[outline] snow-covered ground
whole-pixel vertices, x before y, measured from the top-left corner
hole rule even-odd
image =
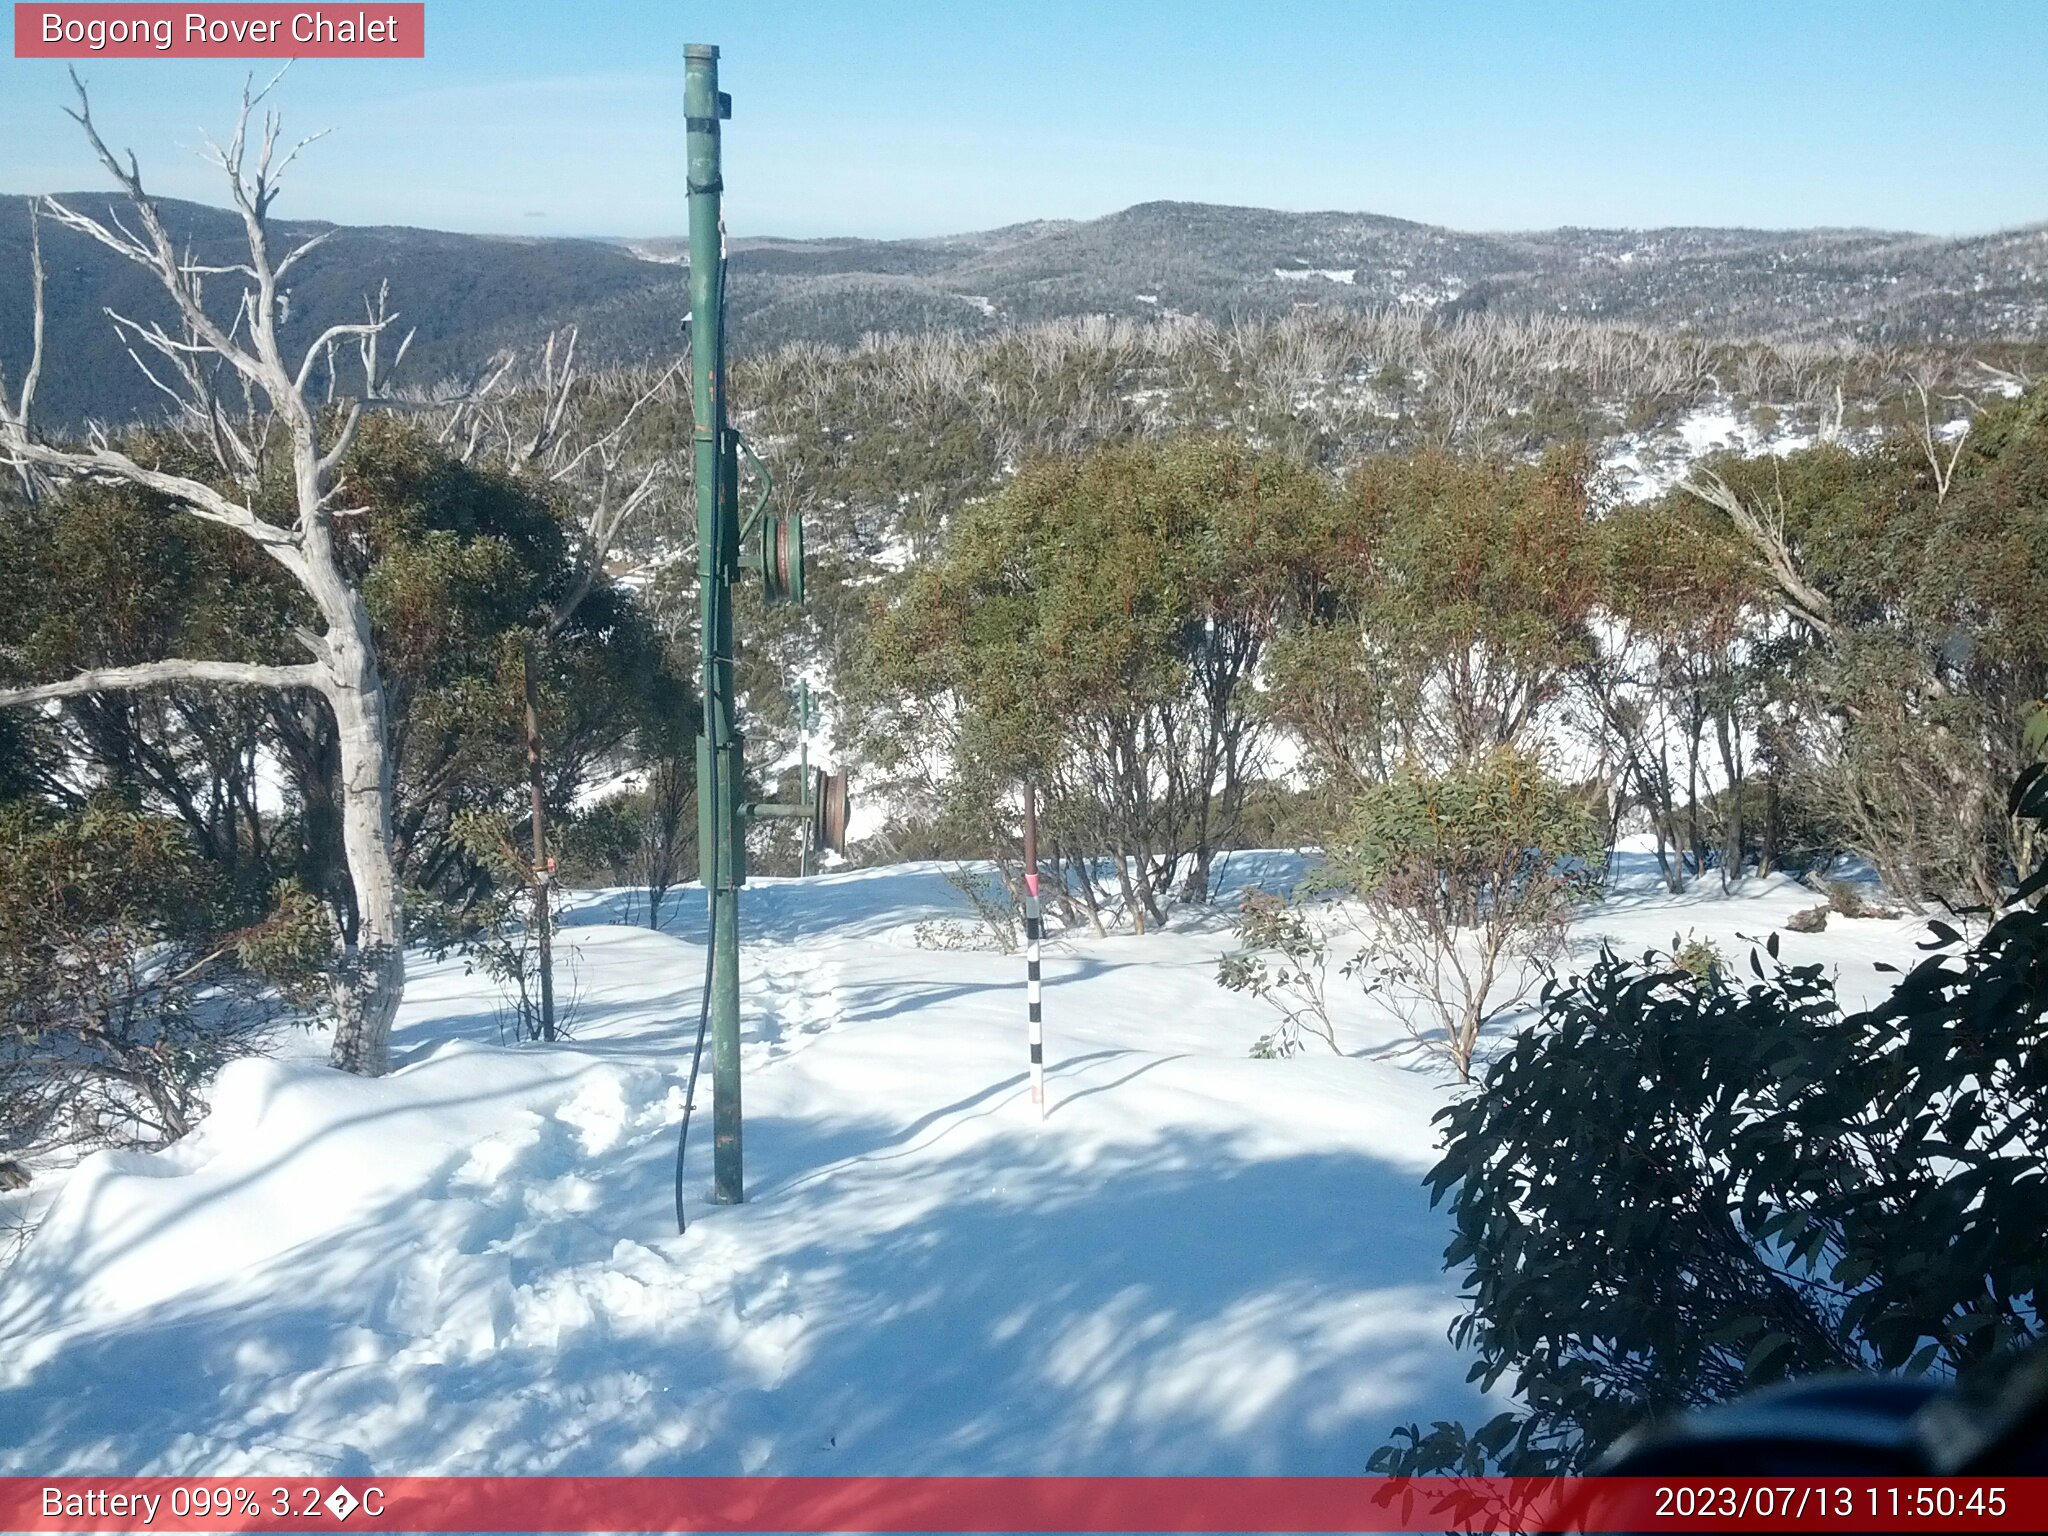
[[[920,864],[750,885],[743,900],[747,1205],[710,1205],[708,1113],[692,1128],[688,1234],[673,1231],[671,1161],[702,966],[702,909],[684,892],[667,933],[617,925],[623,894],[582,897],[566,939],[574,1039],[558,1047],[503,1046],[490,985],[454,961],[414,965],[391,1077],[367,1082],[331,1072],[303,1049],[224,1072],[202,1128],[163,1155],[99,1153],[76,1168],[0,1285],[0,1469],[13,1473],[1357,1473],[1394,1423],[1486,1413],[1443,1334],[1457,1307],[1439,1260],[1449,1225],[1421,1188],[1446,1080],[1401,1052],[1398,1027],[1354,1001],[1339,1020],[1347,1056],[1247,1057],[1272,1022],[1260,1004],[1213,984],[1226,932],[1214,922],[1143,938],[1071,937],[1046,960],[1051,1111],[1041,1124],[1028,1102],[1019,958],[915,947],[917,925],[961,910],[939,867]],[[1635,951],[1696,932],[1731,956],[1815,898],[1782,879],[1668,897],[1634,858],[1634,874],[1578,926],[1582,954],[1604,937]],[[1911,959],[1909,922],[1836,920],[1823,935],[1786,935],[1786,958],[1835,962],[1851,999],[1875,995],[1874,958]],[[1286,855],[1237,858],[1231,878],[1286,876]]]
[[[1739,413],[1726,398],[1685,411],[1671,426],[1651,433],[1624,433],[1606,442],[1601,463],[1621,501],[1649,501],[1668,492],[1689,473],[1694,462],[1708,454],[1727,451],[1745,457],[1784,456],[1812,447],[1817,434],[1799,426],[1800,417],[1791,411],[1767,432]]]

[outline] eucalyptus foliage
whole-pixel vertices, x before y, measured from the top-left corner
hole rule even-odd
[[[1284,617],[1304,600],[1332,510],[1325,480],[1308,466],[1224,440],[1190,439],[1166,445],[1135,444],[1031,464],[999,495],[960,510],[940,558],[923,566],[873,627],[867,660],[893,768],[948,805],[977,807],[991,848],[1011,836],[1002,805],[1026,778],[1040,785],[1055,846],[1048,849],[1093,900],[1092,858],[1107,858],[1128,911],[1156,923],[1176,889],[1204,899],[1214,852],[1228,845],[1263,747],[1264,721],[1253,700],[1256,669]]]
[[[1449,1064],[1461,1081],[1469,1077],[1483,1029],[1526,999],[1541,978],[1541,967],[1559,955],[1573,911],[1600,890],[1602,828],[1587,797],[1560,782],[1532,754],[1503,750],[1433,775],[1411,764],[1355,795],[1348,821],[1330,846],[1315,884],[1353,894],[1364,910],[1366,943],[1352,969],[1379,987],[1419,1041]]]
[[[1753,1385],[1838,1367],[1955,1375],[2041,1333],[2040,1293],[2048,1268],[2041,1218],[2048,1205],[2048,922],[2045,863],[1974,943],[1937,921],[1924,957],[1878,1007],[1846,1014],[1821,966],[1783,964],[1773,937],[1739,983],[1650,954],[1634,962],[1606,952],[1585,976],[1546,987],[1542,1016],[1487,1073],[1484,1089],[1441,1111],[1446,1151],[1430,1178],[1434,1199],[1449,1198],[1456,1229],[1445,1262],[1464,1273],[1469,1310],[1452,1326],[1452,1341],[1475,1351],[1474,1381],[1512,1386],[1521,1405],[1469,1435],[1461,1425],[1407,1426],[1372,1461],[1376,1470],[1575,1469],[1631,1426],[1656,1415],[1725,1399]],[[2048,778],[2037,765],[2018,780],[2007,807],[2034,826],[2048,816]]]

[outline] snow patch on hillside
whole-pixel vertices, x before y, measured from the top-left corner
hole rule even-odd
[[[1625,502],[1649,501],[1663,495],[1684,479],[1698,459],[1726,451],[1743,457],[1784,456],[1812,446],[1819,435],[1788,410],[1766,430],[1750,415],[1738,412],[1731,400],[1719,398],[1684,411],[1670,426],[1658,430],[1623,433],[1607,441],[1599,465],[1616,497]]]
[[[685,266],[689,263],[688,248],[682,245],[656,246],[627,240],[621,246],[629,255],[638,260],[655,264]]]

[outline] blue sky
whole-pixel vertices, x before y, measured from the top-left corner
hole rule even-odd
[[[282,213],[491,232],[661,234],[682,229],[680,74],[684,41],[718,42],[737,113],[727,132],[728,221],[739,234],[914,236],[1048,217],[1086,218],[1157,198],[1383,213],[1470,229],[1659,224],[1850,225],[1965,233],[2048,219],[2039,107],[2048,51],[2048,3],[1818,3],[1387,0],[1004,0],[430,0],[424,62],[306,61],[280,87],[288,130],[334,129],[300,164]],[[135,148],[158,191],[218,201],[214,180],[189,151],[226,123],[244,66],[208,61],[98,61],[82,66],[110,140]],[[99,186],[74,126],[58,111],[68,92],[61,62],[0,58],[0,192]]]

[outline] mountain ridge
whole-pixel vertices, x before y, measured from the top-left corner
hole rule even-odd
[[[1449,319],[1481,311],[1572,316],[1713,334],[1895,342],[2037,341],[2048,337],[2048,222],[1960,237],[1863,228],[1768,230],[1709,226],[1468,232],[1363,211],[1298,212],[1154,199],[1093,220],[1040,220],[931,238],[736,236],[729,290],[738,349],[801,341],[848,345],[873,332],[951,330],[980,334],[1068,315],[1192,315],[1220,322],[1314,307],[1413,307]],[[418,329],[408,367],[415,382],[467,376],[505,346],[530,346],[552,326],[578,323],[591,361],[631,361],[677,351],[684,342],[686,243],[679,239],[460,234],[421,227],[278,218],[281,243],[325,231],[329,242],[294,274],[291,333],[359,316],[364,294],[388,277],[395,307]],[[55,425],[146,415],[157,403],[101,311],[161,318],[165,305],[143,272],[75,233],[43,221],[50,308],[41,416]],[[0,367],[18,380],[29,346],[28,221],[23,198],[0,201]],[[166,223],[199,254],[226,256],[241,238],[239,216],[211,205],[164,199]],[[96,213],[118,196],[94,192],[58,194],[73,206]]]

